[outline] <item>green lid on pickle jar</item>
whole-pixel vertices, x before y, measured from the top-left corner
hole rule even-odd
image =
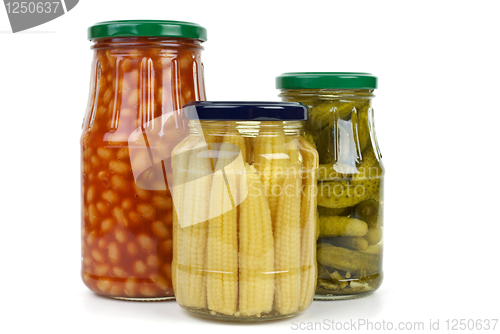
[[[174,37],[195,39],[203,41],[207,41],[207,32],[205,28],[197,24],[188,22],[159,20],[120,20],[116,21],[109,21],[97,23],[88,28],[88,40],[103,38],[118,37]]]
[[[353,72],[292,72],[282,74],[276,78],[276,88],[279,89],[377,89],[377,78],[369,73]]]

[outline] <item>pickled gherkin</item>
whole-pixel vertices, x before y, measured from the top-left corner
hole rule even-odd
[[[376,290],[382,282],[383,216],[383,182],[384,172],[375,132],[372,103],[373,91],[376,87],[376,78],[372,75],[360,73],[286,73],[277,78],[277,86],[281,91],[280,96],[283,100],[300,102],[307,106],[309,111],[309,119],[305,127],[306,139],[316,144],[319,156],[317,201],[319,217],[319,236],[317,244],[318,278],[315,299],[344,299],[355,298]]]
[[[364,251],[368,250],[369,244],[369,243],[367,239],[362,237],[352,237],[345,236],[341,237],[337,237],[323,238],[323,241],[332,245],[342,247],[353,250]]]
[[[366,235],[368,231],[367,223],[358,219],[340,216],[321,216],[320,219],[320,237],[335,237],[348,236],[361,237]]]
[[[376,196],[380,189],[382,169],[373,150],[366,150],[363,157],[364,161],[357,167],[357,173],[352,175],[352,179],[343,179],[340,181],[324,181],[319,184],[318,197],[318,205],[330,208],[342,208],[354,206],[366,200]]]
[[[382,237],[382,229],[380,228],[374,227],[376,228],[369,228],[367,234],[365,235],[365,239],[366,239],[369,245],[375,245],[379,243],[381,241]]]
[[[320,129],[324,128],[330,125],[336,119],[341,118],[341,119],[350,117],[353,109],[360,109],[362,106],[367,104],[367,101],[361,100],[337,100],[332,102],[327,102],[313,105],[313,107],[309,109],[310,115],[310,123],[313,128]]]
[[[349,215],[351,211],[350,208],[330,208],[318,206],[318,213],[323,216],[345,216]]]
[[[369,275],[376,274],[379,270],[380,256],[376,254],[372,254],[354,251],[342,247],[330,246],[322,247],[317,250],[317,259],[320,264],[330,267],[339,269],[347,272],[358,273],[365,273]]]
[[[367,200],[357,205],[354,210],[355,217],[366,222],[369,227],[376,226],[377,224],[378,217],[379,203],[374,200]]]

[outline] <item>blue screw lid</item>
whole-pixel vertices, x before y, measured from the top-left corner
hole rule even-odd
[[[292,102],[264,102],[236,101],[232,102],[224,101],[204,101],[200,102],[193,102],[189,103],[184,106],[184,117],[191,120],[209,120],[232,121],[303,121],[308,119],[308,114],[307,109],[303,104]]]

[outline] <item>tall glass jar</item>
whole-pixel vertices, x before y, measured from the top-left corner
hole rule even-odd
[[[207,318],[232,321],[261,321],[294,316],[304,310],[312,303],[316,280],[316,193],[317,151],[301,136],[303,120],[308,119],[305,107],[297,103],[199,102],[185,106],[185,113],[190,120],[190,136],[176,147],[172,155],[173,181],[172,191],[177,214],[174,219],[174,245],[173,280],[177,303],[192,314]]]
[[[170,172],[164,161],[169,161],[171,150],[188,132],[187,121],[181,117],[181,106],[191,101],[205,100],[201,54],[201,43],[206,40],[206,30],[196,24],[172,21],[112,21],[97,24],[89,28],[89,39],[94,42],[90,94],[81,137],[82,188],[82,279],[86,286],[93,291],[107,297],[130,300],[162,300],[174,298],[171,276],[173,204],[166,178]]]
[[[365,73],[285,73],[277,78],[277,88],[281,90],[280,97],[285,101],[301,102],[309,108],[309,119],[305,128],[305,137],[319,152],[318,187],[319,235],[317,247],[318,273],[318,281],[315,298],[320,300],[357,298],[371,293],[380,286],[383,278],[382,264],[383,198],[383,181],[384,171],[375,133],[373,110],[371,102],[376,84],[376,77]]]

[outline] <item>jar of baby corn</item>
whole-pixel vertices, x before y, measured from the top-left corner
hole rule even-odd
[[[173,185],[172,190],[176,214],[174,218],[174,256],[172,270],[176,299],[179,305],[191,313],[202,317],[232,321],[260,321],[294,316],[307,308],[312,303],[316,280],[316,176],[318,160],[317,151],[301,136],[302,122],[307,119],[307,109],[299,103],[257,102],[198,102],[185,105],[185,115],[189,119],[190,135],[175,148],[172,154]]]

